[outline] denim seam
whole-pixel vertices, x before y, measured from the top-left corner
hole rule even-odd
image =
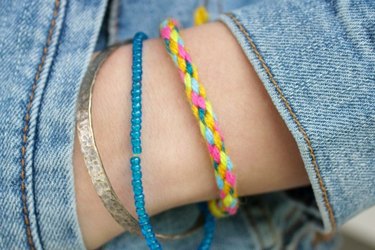
[[[332,231],[336,231],[336,224],[332,208],[329,201],[328,196],[327,190],[322,179],[316,159],[315,153],[310,139],[305,130],[302,126],[295,113],[292,109],[289,102],[286,98],[266,63],[252,39],[248,32],[235,16],[231,13],[225,13],[235,24],[243,34],[246,38],[250,45],[252,50],[254,52],[275,88],[280,97],[296,125],[297,125],[299,131],[302,135],[308,147],[311,159],[314,169],[322,194],[325,206],[327,209],[329,214],[329,218],[332,226]]]
[[[46,43],[43,49],[43,53],[35,75],[34,80],[29,97],[28,103],[26,107],[26,113],[24,117],[24,121],[25,123],[23,129],[21,153],[21,175],[20,173],[21,181],[21,197],[23,209],[22,208],[23,213],[24,223],[26,227],[26,231],[27,241],[29,248],[33,250],[36,249],[34,241],[32,236],[29,216],[29,212],[27,202],[27,198],[25,181],[26,163],[26,155],[28,142],[29,124],[31,117],[30,112],[32,107],[36,89],[40,78],[41,73],[43,69],[47,55],[49,47],[51,43],[55,28],[56,24],[56,20],[60,9],[60,0],[55,0],[53,14],[53,16],[50,22],[47,39]]]

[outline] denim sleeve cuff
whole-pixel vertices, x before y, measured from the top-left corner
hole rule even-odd
[[[106,1],[73,1],[57,0],[55,1],[39,1],[26,3],[6,4],[0,8],[1,18],[0,58],[6,67],[1,67],[0,72],[2,76],[2,93],[0,103],[0,144],[2,161],[0,175],[0,249],[85,249],[77,219],[72,160],[75,125],[76,103],[80,84],[92,55],[104,14]]]
[[[46,53],[46,61],[40,81],[35,90],[35,95],[42,97],[35,99],[30,115],[37,131],[30,129],[30,134],[35,133],[38,137],[31,138],[33,146],[30,150],[33,155],[33,173],[30,177],[34,187],[29,192],[33,191],[34,200],[29,202],[30,207],[34,205],[36,230],[32,230],[32,238],[37,249],[57,249],[61,248],[72,249],[85,249],[78,222],[74,187],[73,164],[72,160],[75,129],[76,106],[80,85],[94,50],[106,7],[105,1],[96,0],[83,3],[61,1],[59,6],[52,15],[56,17],[56,29],[50,32],[52,40]]]
[[[324,1],[274,0],[276,1],[261,1],[222,16],[221,19],[231,30],[258,74],[278,111],[296,140],[308,174],[322,218],[325,232],[333,232],[340,225],[359,212],[375,204],[375,136],[373,131],[375,126],[374,45],[371,40],[374,28],[374,16],[368,13],[374,13],[374,4],[362,2],[352,5],[346,1],[337,1],[331,4]]]

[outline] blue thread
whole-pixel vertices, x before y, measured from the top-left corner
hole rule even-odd
[[[219,177],[221,176],[215,176],[216,182],[219,188],[223,189],[224,185],[224,183],[223,180]]]
[[[214,138],[212,133],[210,129],[206,128],[205,131],[206,136],[207,140],[208,141],[210,145],[214,145],[215,144],[214,142]]]
[[[204,117],[205,119],[205,115],[207,111],[202,109],[203,108],[198,108],[198,113],[201,120],[205,122]]]
[[[199,86],[195,78],[191,78],[191,82],[192,88],[194,91],[194,92],[198,93],[199,91]]]

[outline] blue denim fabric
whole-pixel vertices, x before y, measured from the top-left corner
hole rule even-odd
[[[310,178],[326,231],[330,231],[364,209],[374,205],[375,201],[375,18],[375,1],[300,1],[281,0],[270,3],[262,2],[240,9],[222,18],[234,33],[264,84],[274,103],[296,140]]]
[[[0,69],[2,93],[0,95],[0,142],[1,156],[0,179],[0,249],[27,249],[33,247],[37,249],[79,249],[84,247],[76,217],[72,161],[72,157],[76,101],[81,80],[89,62],[94,47],[105,10],[105,3],[100,1],[0,1]],[[30,96],[32,101],[30,106]]]
[[[237,216],[219,221],[212,249],[328,249],[334,247],[336,240],[321,241],[320,232],[330,232],[356,214],[375,203],[375,1],[329,0],[242,0],[238,1],[222,1],[222,10],[230,13],[220,17],[234,34],[265,86],[279,112],[296,140],[313,188],[269,194],[248,198]],[[76,102],[80,84],[94,49],[101,49],[107,44],[125,40],[140,29],[155,37],[160,21],[169,16],[177,17],[186,28],[192,24],[192,13],[200,2],[196,0],[176,1],[114,0],[106,7],[106,1],[70,1],[66,0],[46,1],[8,1],[0,1],[0,70],[2,91],[0,98],[0,249],[84,249],[76,214],[72,157]],[[187,227],[197,212],[194,205],[163,213],[152,220],[158,231],[175,232]],[[146,249],[143,239],[125,233],[106,245],[105,249]],[[195,249],[203,234],[197,233],[186,239],[164,243],[166,249]],[[209,9],[212,17],[219,17],[220,11],[216,1],[209,1]],[[228,239],[223,242],[224,234]]]

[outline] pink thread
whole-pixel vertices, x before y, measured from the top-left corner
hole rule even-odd
[[[198,101],[197,99],[198,103],[198,106],[203,109],[205,110],[206,108],[206,104],[204,98],[200,96],[198,96]]]
[[[162,38],[167,39],[168,39],[169,35],[170,37],[171,29],[168,28],[170,27],[166,27],[162,29],[161,30],[161,34]]]
[[[226,197],[226,193],[222,190],[221,189],[219,193],[220,199],[224,200],[223,199]]]
[[[220,162],[220,154],[219,150],[214,146],[216,145],[213,145],[207,144],[209,152],[212,156],[214,160],[217,164],[220,164],[221,160]]]
[[[227,171],[226,174],[225,178],[228,183],[233,186],[235,186],[236,182],[236,178],[231,172]]]

